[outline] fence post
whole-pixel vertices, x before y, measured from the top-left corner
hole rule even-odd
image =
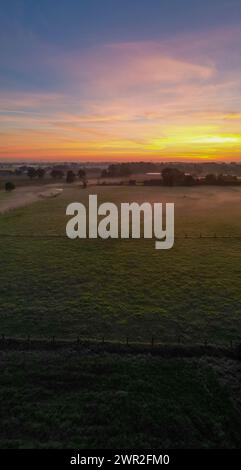
[[[151,343],[152,349],[154,346],[154,337],[152,336]]]

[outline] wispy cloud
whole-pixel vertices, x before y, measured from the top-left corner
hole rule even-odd
[[[72,158],[89,156],[95,158],[109,156],[131,155],[135,157],[175,156],[207,154],[207,147],[213,157],[237,156],[240,149],[239,131],[241,116],[241,67],[237,58],[238,30],[234,30],[217,30],[205,35],[200,34],[184,35],[163,41],[140,41],[105,44],[76,51],[64,51],[36,42],[37,57],[31,52],[27,66],[28,78],[35,77],[34,86],[28,92],[18,84],[0,92],[0,121],[2,129],[0,155],[56,157],[68,156]],[[35,65],[45,76],[45,84],[42,88],[37,85]],[[18,68],[21,60],[14,62],[14,67]],[[28,42],[24,42],[24,48],[28,49]],[[8,66],[12,59],[6,58]]]

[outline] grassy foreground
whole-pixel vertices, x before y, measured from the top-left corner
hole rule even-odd
[[[0,375],[1,428],[0,433],[0,448],[112,448],[160,448],[222,448],[241,447],[241,418],[240,407],[231,397],[226,386],[222,385],[213,366],[201,360],[163,359],[146,356],[91,355],[86,352],[81,354],[69,350],[60,352],[20,352],[0,351],[0,364],[2,371]]]

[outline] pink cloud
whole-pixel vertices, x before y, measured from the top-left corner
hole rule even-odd
[[[127,93],[140,90],[145,92],[145,88],[150,87],[158,88],[167,85],[174,85],[179,83],[188,82],[195,80],[200,81],[205,81],[211,79],[215,74],[215,67],[213,63],[209,62],[200,63],[181,59],[171,55],[162,51],[159,44],[146,42],[138,44],[136,43],[105,45],[93,50],[89,50],[87,54],[83,56],[73,55],[56,59],[62,67],[63,73],[66,73],[66,80],[72,81],[75,90],[79,88],[91,92],[93,95],[105,93],[107,96],[114,93]]]
[[[128,146],[148,152],[148,142],[166,138],[169,133],[183,126],[197,128],[228,132],[238,132],[241,113],[240,88],[241,84],[239,64],[236,60],[237,51],[231,49],[230,55],[227,54],[233,39],[229,31],[214,31],[204,36],[198,34],[174,38],[170,41],[155,42],[151,41],[127,43],[108,44],[73,53],[57,53],[45,48],[46,55],[43,59],[44,63],[60,80],[64,85],[59,92],[15,92],[0,94],[1,126],[8,132],[3,135],[6,146],[2,149],[22,147],[31,151],[31,145],[40,152],[42,148],[57,148],[59,153],[63,144],[63,152],[73,143],[73,152],[81,151],[88,152],[88,148],[93,151],[114,149],[115,152],[127,151]],[[229,57],[234,68],[226,67]],[[238,41],[238,33],[235,32],[235,40]]]

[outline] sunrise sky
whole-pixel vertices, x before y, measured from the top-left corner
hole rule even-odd
[[[42,0],[38,2],[31,0],[1,0],[0,16],[0,159],[83,160],[169,160],[199,159],[241,161],[241,0]]]

